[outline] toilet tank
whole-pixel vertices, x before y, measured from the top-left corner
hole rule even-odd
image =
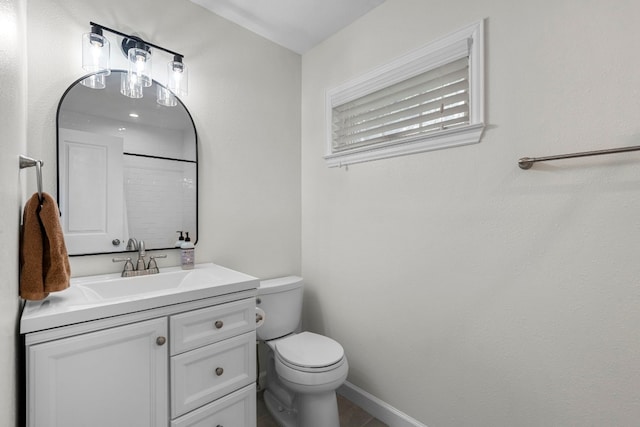
[[[261,281],[258,290],[258,294],[256,302],[258,308],[262,309],[265,313],[264,322],[256,331],[258,339],[263,340],[269,340],[281,337],[296,331],[300,323],[301,317],[303,290],[303,278],[295,276],[285,277]]]

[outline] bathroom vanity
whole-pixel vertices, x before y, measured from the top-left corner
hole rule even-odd
[[[204,264],[188,271],[170,267],[156,275],[126,278],[108,275],[72,279],[70,289],[53,294],[43,301],[27,302],[21,320],[21,332],[24,336],[26,361],[27,427],[99,427],[128,426],[135,427],[240,426],[256,427],[255,295],[259,283],[256,278],[212,264]]]

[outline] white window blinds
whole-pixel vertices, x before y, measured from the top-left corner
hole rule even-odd
[[[469,60],[467,56],[409,79],[333,108],[333,134],[332,143],[334,152],[368,145],[400,140],[469,123]]]
[[[324,157],[329,167],[333,167],[475,143],[480,142],[484,127],[484,52],[483,21],[479,21],[408,53],[363,75],[327,91],[326,96],[326,153]]]

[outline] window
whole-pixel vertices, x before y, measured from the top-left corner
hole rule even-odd
[[[479,142],[484,128],[483,106],[483,22],[480,21],[398,59],[355,80],[327,92],[327,152],[325,159],[331,167]]]

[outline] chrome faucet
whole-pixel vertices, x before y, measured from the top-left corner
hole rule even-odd
[[[160,273],[156,261],[157,258],[166,258],[167,254],[151,256],[147,265],[145,261],[146,252],[144,240],[137,240],[134,238],[129,238],[126,249],[129,250],[138,250],[138,259],[135,266],[132,262],[131,257],[121,257],[113,258],[113,262],[125,262],[121,277],[128,277]]]
[[[129,238],[128,242],[127,243],[126,250],[137,250],[138,248],[138,241],[134,238]]]
[[[146,270],[145,258],[146,254],[144,241],[143,240],[139,240],[136,248],[138,251],[138,258],[136,266],[136,270],[140,271],[142,270]]]

